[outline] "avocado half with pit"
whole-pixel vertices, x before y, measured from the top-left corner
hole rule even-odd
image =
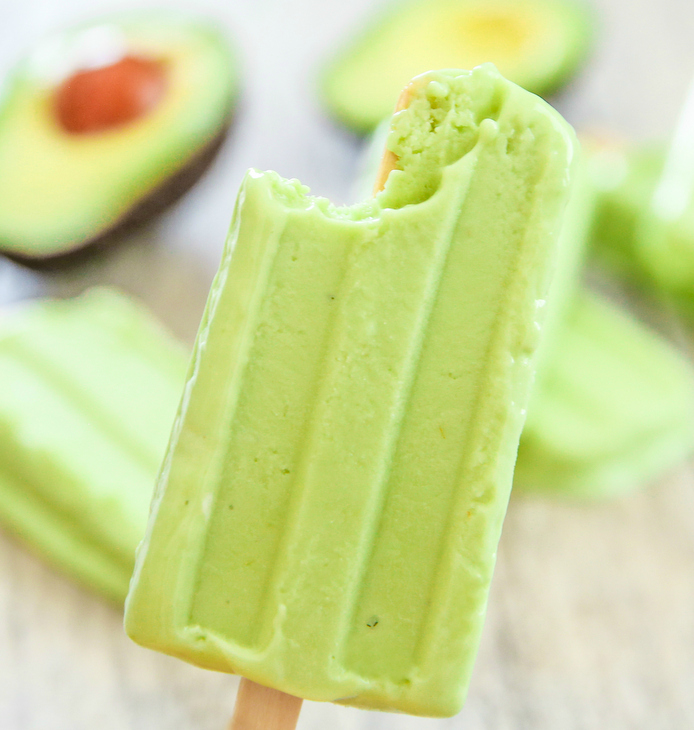
[[[239,91],[238,64],[228,40],[210,23],[166,11],[113,16],[48,38],[17,66],[6,84],[0,105],[0,251],[17,259],[40,261],[66,255],[129,223],[138,222],[157,213],[188,189],[203,171],[224,137]]]
[[[434,68],[471,68],[488,61],[493,62],[504,76],[535,94],[546,95],[561,86],[572,74],[586,55],[591,44],[593,14],[581,0],[417,0],[393,5],[347,46],[326,69],[321,82],[322,97],[332,114],[347,125],[362,133],[370,131],[385,117],[391,114],[400,91],[412,77]]]

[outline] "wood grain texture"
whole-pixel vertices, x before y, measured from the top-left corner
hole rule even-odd
[[[602,504],[574,504],[527,497],[513,497],[504,529],[481,648],[466,706],[460,715],[449,720],[429,720],[305,702],[297,727],[301,730],[684,730],[694,726],[694,465],[689,463],[643,492]],[[310,185],[315,192],[339,202],[347,201],[359,144],[321,115],[315,102],[315,71],[345,37],[376,5],[375,1],[271,0],[243,3],[209,0],[204,7],[240,40],[247,72],[245,105],[232,143],[192,193],[160,221],[80,268],[45,276],[0,261],[0,302],[43,293],[73,294],[94,283],[114,283],[142,297],[181,337],[192,338],[222,246],[236,190],[247,167],[271,168]],[[123,635],[121,614],[52,570],[0,530],[0,730],[224,730],[232,714],[238,678],[201,670],[136,646]],[[619,135],[646,138],[666,135],[694,69],[690,30],[694,27],[694,3],[677,0],[594,0],[601,22],[595,54],[584,72],[558,100],[559,109],[580,129],[609,128]],[[21,3],[0,0],[0,70],[44,32],[114,6],[109,0],[25,0]]]
[[[301,709],[303,700],[277,690],[266,687],[242,677],[239,688],[234,713],[228,730],[295,730]]]

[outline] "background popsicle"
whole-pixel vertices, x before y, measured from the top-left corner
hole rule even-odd
[[[0,479],[0,517],[6,528],[63,570],[116,602],[124,601],[133,567],[135,549],[143,534],[157,470],[166,444],[187,365],[184,351],[142,307],[115,290],[94,289],[74,300],[37,302],[0,319]]]
[[[556,331],[534,389],[528,416],[521,440],[514,478],[514,487],[568,497],[606,497],[647,485],[686,460],[694,451],[694,375],[690,364],[664,340],[638,323],[604,297],[584,291],[571,301],[561,328]]]

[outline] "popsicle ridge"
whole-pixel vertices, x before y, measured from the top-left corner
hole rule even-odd
[[[272,173],[250,172],[242,187],[223,264],[213,289],[185,396],[138,559],[126,613],[126,628],[134,640],[206,667],[233,672],[300,697],[434,716],[453,715],[462,705],[480,633],[497,542],[509,492],[556,237],[567,194],[575,142],[571,129],[541,100],[502,79],[491,65],[473,70],[432,72],[414,91],[408,107],[395,114],[387,145],[398,160],[381,193],[353,207],[339,207]]]
[[[105,461],[116,459],[121,462],[120,473],[134,483],[146,483],[156,471],[156,461],[162,457],[150,445],[135,441],[113,415],[105,412],[96,399],[86,392],[84,384],[76,382],[53,361],[27,338],[8,337],[0,343],[0,371],[18,391],[18,397],[25,395],[21,383],[33,383],[31,395],[42,398],[43,412],[54,415],[54,420],[41,429],[32,426],[32,418],[25,424],[12,419],[9,404],[15,399],[10,395],[1,400],[0,431],[4,446],[1,451],[3,507],[6,518],[22,537],[26,531],[23,525],[24,513],[31,512],[36,520],[42,520],[42,529],[33,530],[30,542],[57,540],[66,545],[70,540],[77,545],[95,545],[114,562],[121,565],[119,599],[123,599],[122,589],[132,568],[132,546],[137,542],[138,534],[124,534],[112,530],[97,511],[105,505],[100,501],[93,512],[80,487],[82,480],[89,483],[89,467],[71,453],[60,455],[50,448],[48,435],[60,416],[60,428],[79,434],[79,419],[84,417],[95,432],[89,439],[92,452],[105,456]],[[76,560],[101,563],[94,571],[110,588],[111,580],[107,575],[114,570],[105,558],[84,557],[75,549]],[[71,535],[60,535],[60,524],[71,524]],[[141,529],[142,519],[133,518],[133,525]],[[145,492],[139,504],[144,507],[148,496]],[[73,489],[55,486],[66,484],[73,485]]]
[[[2,502],[3,520],[11,526],[12,532],[37,548],[53,563],[65,568],[64,561],[69,561],[69,570],[77,577],[96,586],[108,597],[122,604],[125,587],[132,571],[132,555],[125,556],[122,551],[105,545],[103,540],[73,523],[72,514],[65,514],[54,506],[49,504],[32,489],[32,484],[10,466],[0,478],[0,498]],[[0,436],[5,437],[8,429],[0,425]],[[26,514],[31,514],[31,527],[26,526]],[[65,529],[66,517],[71,525],[70,531]]]
[[[36,378],[46,383],[72,407],[80,411],[87,417],[94,428],[98,429],[109,442],[121,449],[139,466],[148,471],[156,468],[160,455],[146,445],[129,429],[128,424],[118,420],[114,415],[106,410],[103,403],[91,393],[83,390],[70,374],[61,368],[61,364],[50,358],[50,353],[45,354],[37,347],[37,343],[24,340],[14,340],[10,338],[2,344],[3,355],[14,358],[17,368],[31,373]]]

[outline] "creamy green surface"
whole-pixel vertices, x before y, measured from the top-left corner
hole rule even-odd
[[[239,91],[237,63],[223,37],[215,28],[174,12],[123,13],[48,39],[21,63],[6,83],[0,104],[0,249],[30,258],[60,254],[82,245],[114,225],[148,194],[174,174],[223,129]],[[162,61],[165,65],[167,84],[163,100],[150,112],[128,124],[101,132],[86,134],[66,134],[53,112],[53,96],[60,79],[54,74],[88,42],[94,45],[94,30],[113,44],[122,45],[125,52]]]
[[[144,533],[148,506],[185,374],[185,353],[143,309],[123,295],[109,289],[94,289],[76,299],[37,302],[0,321],[0,376],[4,385],[0,392],[0,517],[7,528],[64,570],[114,600],[122,602],[127,591],[136,546]]]
[[[323,99],[332,113],[350,126],[364,132],[370,131],[394,109],[400,91],[412,77],[434,68],[456,67],[469,68],[485,62],[493,62],[504,76],[534,93],[543,94],[553,91],[571,75],[586,53],[592,37],[592,19],[587,5],[581,0],[409,0],[409,2],[393,2],[349,43],[328,66],[322,81]]]
[[[126,630],[135,641],[202,666],[232,672],[306,698],[433,716],[455,715],[463,703],[478,643],[533,367],[532,363],[575,146],[573,132],[550,107],[485,66],[472,71],[436,72],[395,119],[388,142],[403,169],[392,172],[382,193],[361,205],[340,209],[272,173],[250,172],[241,188],[225,253],[198,336],[189,377],[126,605]]]
[[[537,491],[566,496],[593,497],[611,496],[646,484],[682,461],[694,451],[694,376],[690,364],[666,342],[602,297],[584,291],[572,301],[561,328],[557,330],[534,390],[526,424],[522,434],[514,478],[514,488]]]

